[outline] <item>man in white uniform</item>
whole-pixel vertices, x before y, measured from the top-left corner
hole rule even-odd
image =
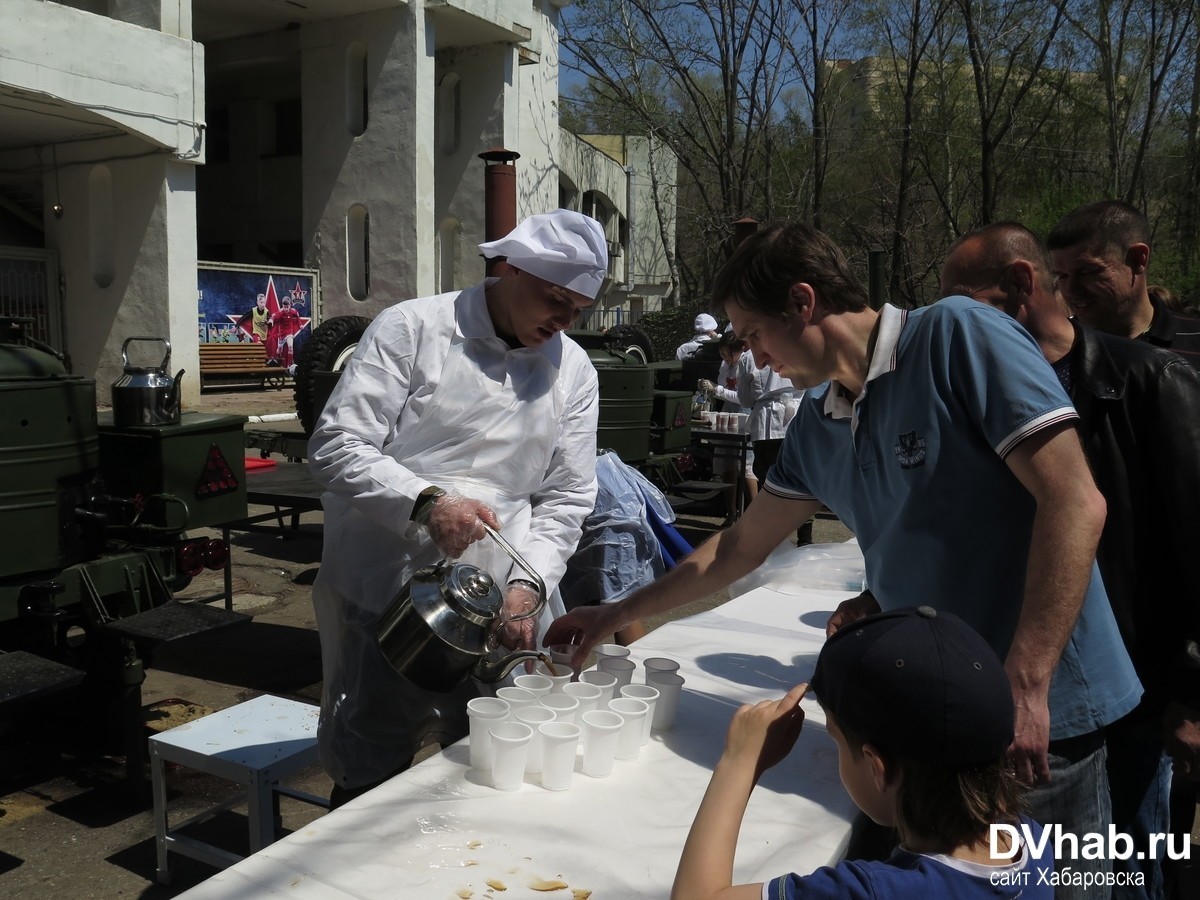
[[[598,380],[585,351],[562,333],[594,302],[607,271],[606,238],[595,219],[560,210],[527,219],[504,239],[479,245],[484,256],[507,258],[500,275],[464,291],[403,302],[384,310],[367,330],[321,416],[309,445],[310,471],[324,488],[325,540],[322,562],[313,592],[322,649],[324,688],[319,733],[321,761],[336,783],[332,799],[337,806],[407,767],[417,749],[427,741],[450,743],[466,734],[465,704],[480,688],[469,680],[452,693],[427,693],[394,672],[375,641],[377,621],[418,568],[461,555],[505,585],[505,613],[528,611],[537,593],[499,547],[484,538],[483,522],[496,527],[553,591],[541,625],[564,612],[556,587],[594,503]],[[506,628],[502,641],[512,648],[533,648],[536,636],[532,619]]]

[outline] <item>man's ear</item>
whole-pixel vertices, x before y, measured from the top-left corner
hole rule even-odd
[[[1150,246],[1144,243],[1134,243],[1127,249],[1125,257],[1125,262],[1131,269],[1134,275],[1143,275],[1146,273],[1150,256]]]
[[[886,759],[878,748],[872,744],[866,742],[862,747],[861,753],[868,759],[875,787],[881,793],[886,791],[894,783],[894,777]]]
[[[788,297],[789,303],[787,312],[800,316],[803,323],[807,324],[813,317],[815,313],[815,293],[810,285],[804,282],[797,282],[790,287]]]
[[[1005,273],[1009,281],[1008,287],[1015,289],[1023,296],[1032,296],[1035,277],[1035,272],[1032,264],[1025,260],[1016,260],[1008,265]]]

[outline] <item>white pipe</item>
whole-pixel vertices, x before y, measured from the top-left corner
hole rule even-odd
[[[289,421],[298,419],[298,413],[294,412],[286,413],[269,414],[261,416],[248,416],[247,418],[249,423],[264,423]]]

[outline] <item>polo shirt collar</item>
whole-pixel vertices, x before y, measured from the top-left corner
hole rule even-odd
[[[875,344],[868,362],[868,372],[861,394],[857,397],[852,397],[847,389],[836,380],[831,381],[830,387],[826,394],[824,413],[834,419],[851,418],[852,429],[857,425],[857,406],[867,394],[871,382],[882,375],[896,370],[898,342],[907,318],[907,311],[899,309],[888,303],[881,308],[877,326]]]

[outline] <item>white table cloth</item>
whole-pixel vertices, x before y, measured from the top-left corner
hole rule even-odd
[[[593,900],[630,900],[667,897],[686,834],[720,752],[731,713],[742,703],[778,697],[794,684],[809,679],[822,642],[824,624],[837,603],[857,592],[808,589],[791,585],[787,594],[760,587],[708,612],[663,626],[631,647],[634,661],[661,655],[679,660],[686,683],[674,729],[654,734],[636,761],[618,761],[611,777],[592,780],[577,769],[570,791],[549,792],[531,775],[517,792],[499,792],[488,786],[488,773],[469,769],[467,741],[461,742],[187,892],[188,898],[245,898],[278,895],[301,898],[417,898],[421,900],[571,898],[590,890]],[[738,846],[735,881],[754,881],[835,862],[844,852],[855,809],[838,779],[836,751],[816,701],[804,700],[807,721],[793,754],[766,774],[752,796]],[[558,879],[570,888],[547,892],[536,887]]]

